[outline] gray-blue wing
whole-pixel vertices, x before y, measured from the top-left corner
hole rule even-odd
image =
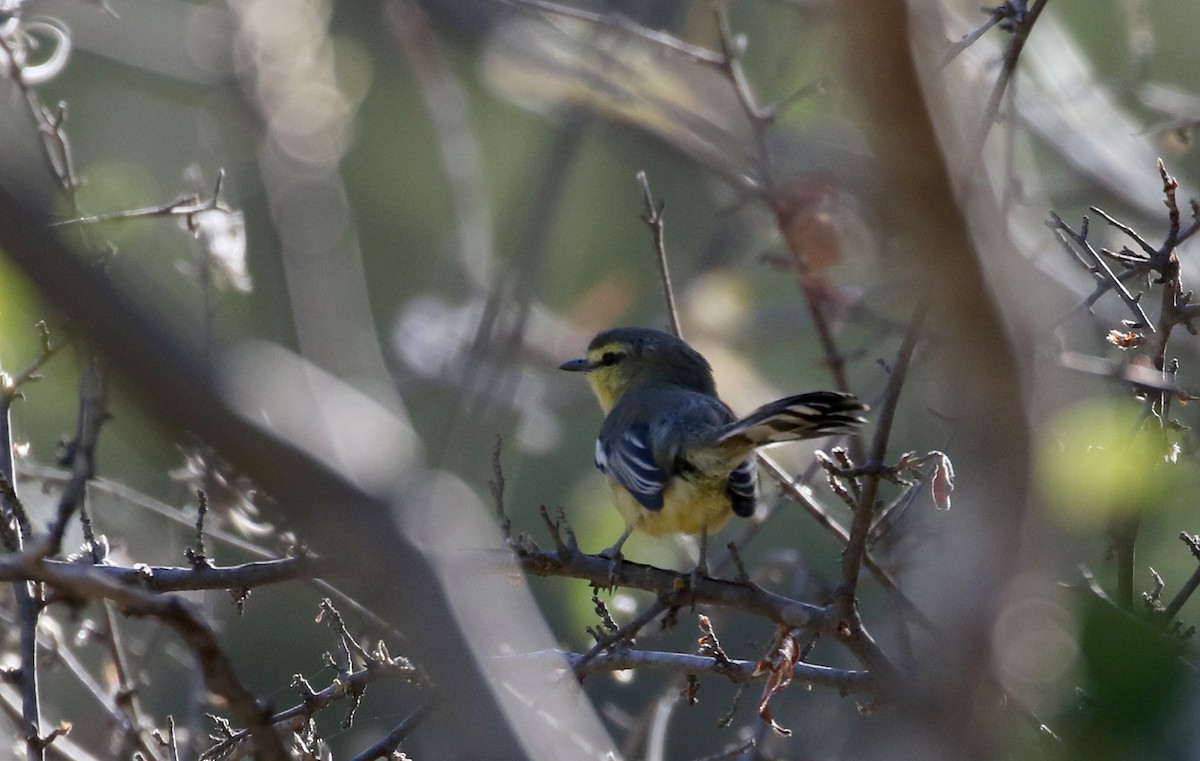
[[[596,466],[630,492],[641,506],[652,511],[661,510],[663,506],[663,490],[669,476],[656,462],[650,440],[648,425],[638,423],[626,430],[615,442],[605,443],[599,438],[596,443]]]

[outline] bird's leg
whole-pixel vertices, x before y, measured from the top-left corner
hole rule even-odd
[[[631,534],[634,527],[628,524],[623,532],[614,544],[598,553],[601,557],[618,560],[622,558],[621,548]]]
[[[634,528],[633,524],[628,524],[623,532],[614,544],[600,552],[598,556],[610,559],[609,576],[610,584],[615,578],[623,558],[621,550],[624,544],[631,534]]]
[[[699,535],[699,558],[697,563],[690,576],[690,585],[693,595],[698,587],[699,582],[702,577],[708,575],[707,560],[708,529],[706,525],[701,531]]]

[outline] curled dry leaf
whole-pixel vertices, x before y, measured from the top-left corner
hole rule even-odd
[[[698,692],[700,684],[694,673],[687,675],[687,685],[681,690],[680,695],[686,702],[688,706],[695,706],[698,702]]]
[[[1130,331],[1110,330],[1107,336],[1108,342],[1124,350],[1136,348],[1142,344],[1144,340],[1144,336],[1138,333]]]
[[[769,724],[774,731],[782,736],[790,736],[792,732],[776,723],[771,714],[769,704],[772,697],[781,692],[791,683],[794,669],[800,658],[800,647],[793,630],[782,630],[775,645],[767,655],[756,664],[755,676],[766,674],[767,678],[758,705],[758,713],[760,718]]]
[[[950,495],[954,487],[954,472],[950,458],[945,453],[936,451],[932,453],[935,459],[935,467],[931,484],[932,494],[936,505],[939,510],[949,510],[951,506]]]

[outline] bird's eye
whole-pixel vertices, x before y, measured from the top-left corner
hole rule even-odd
[[[600,364],[604,366],[611,366],[616,364],[625,356],[619,352],[605,352],[601,357]]]

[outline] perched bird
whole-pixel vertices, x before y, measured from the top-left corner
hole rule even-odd
[[[707,534],[721,529],[732,515],[751,517],[757,502],[758,476],[753,450],[766,445],[852,431],[866,421],[857,414],[868,409],[849,393],[818,391],[776,400],[740,419],[718,398],[710,364],[682,339],[657,330],[626,327],[602,331],[590,343],[585,357],[564,362],[559,369],[585,374],[606,416],[596,443],[595,464],[609,478],[616,505],[628,525],[616,543],[601,554],[619,560],[621,548],[635,527],[655,536],[676,532],[700,535],[701,549],[698,571],[704,569]]]

